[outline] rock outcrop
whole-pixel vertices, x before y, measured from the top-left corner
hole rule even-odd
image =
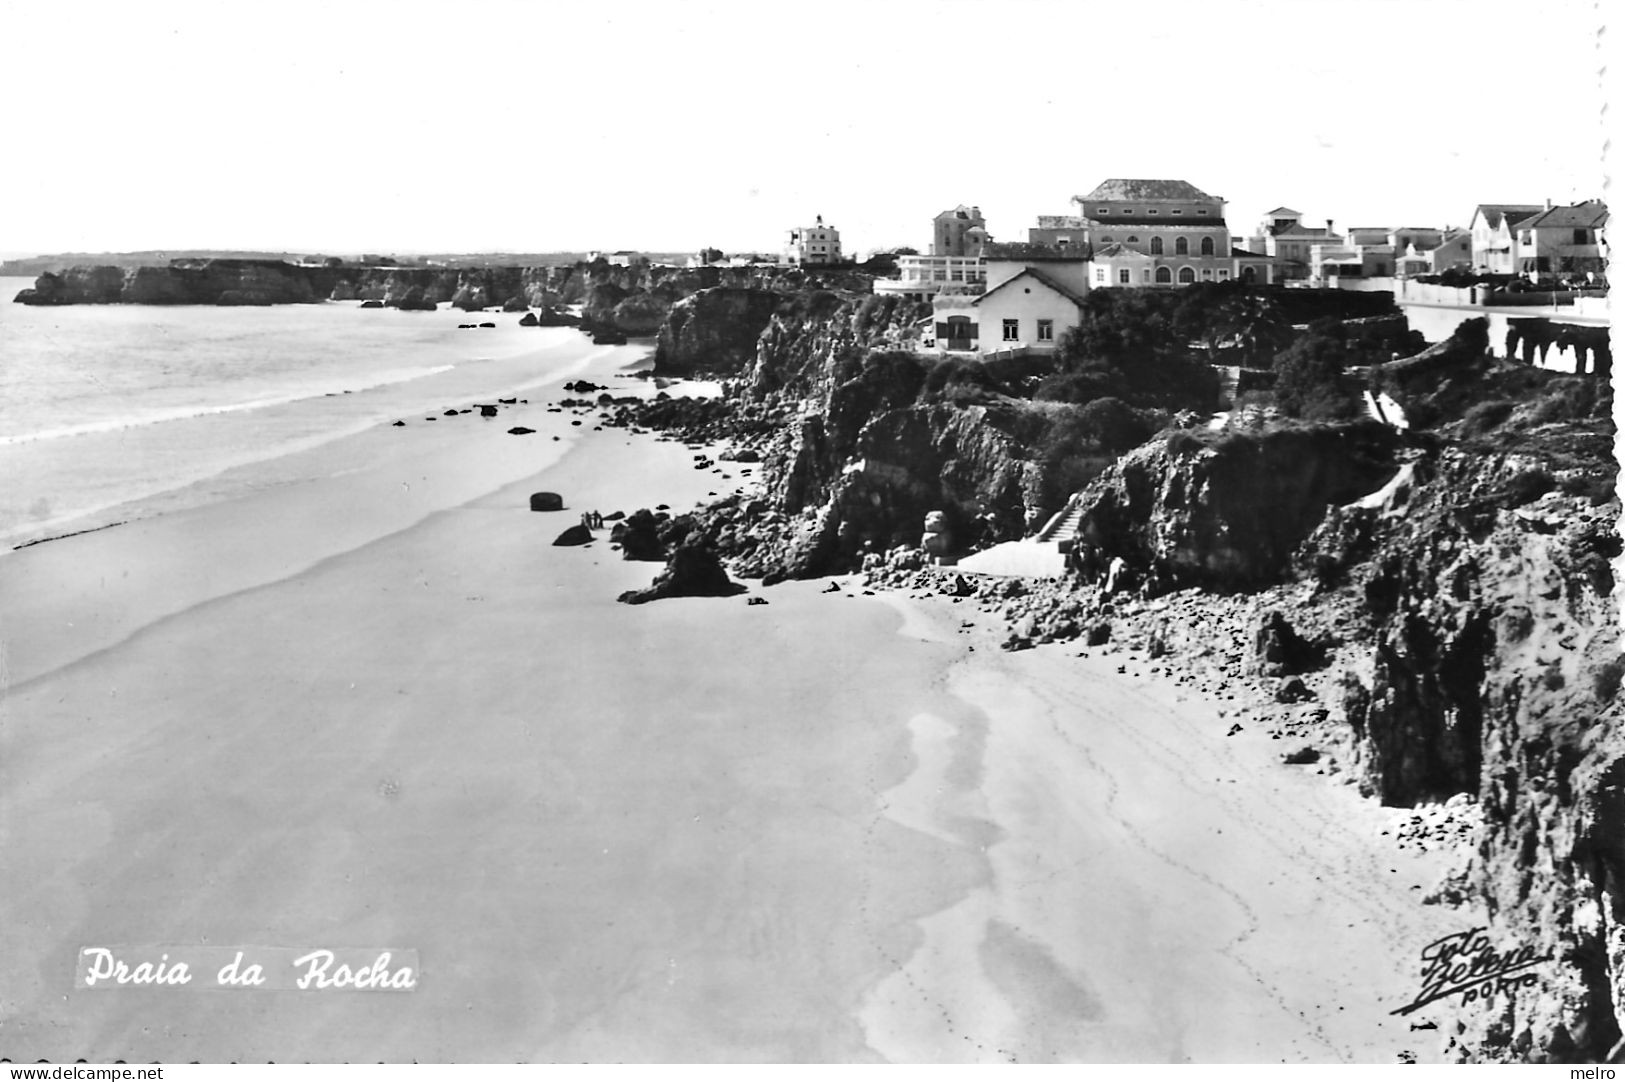
[[[1397,472],[1398,435],[1377,421],[1348,424],[1307,426],[1262,433],[1228,433],[1210,442],[1183,432],[1146,444],[1124,456],[1082,492],[1077,551],[1086,571],[1100,572],[1108,559],[1120,557],[1153,594],[1193,586],[1215,589],[1254,588],[1291,574],[1293,554],[1332,506],[1353,501],[1377,489]]]
[[[745,587],[732,581],[712,548],[702,543],[684,543],[674,550],[665,569],[646,589],[624,592],[617,598],[621,603],[638,604],[666,598],[683,597],[724,597],[744,592]]]

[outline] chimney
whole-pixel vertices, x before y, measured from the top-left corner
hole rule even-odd
[[[1326,229],[1329,234],[1335,232],[1333,219],[1328,218],[1326,221]]]
[[[1545,199],[1545,210],[1548,211],[1552,210],[1553,208],[1552,200],[1549,197]]]

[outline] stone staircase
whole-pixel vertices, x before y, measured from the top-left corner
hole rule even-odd
[[[1050,519],[1033,539],[1037,541],[1057,544],[1074,538],[1083,513],[1082,506],[1074,496],[1064,508]]]

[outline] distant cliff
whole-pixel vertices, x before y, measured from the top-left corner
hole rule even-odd
[[[867,294],[872,277],[855,271],[818,272],[769,266],[680,268],[641,263],[621,267],[602,261],[554,266],[414,267],[315,266],[271,260],[233,259],[176,259],[167,266],[81,266],[41,274],[32,288],[21,291],[14,300],[29,305],[113,304],[280,304],[338,300],[377,300],[390,307],[445,304],[464,309],[539,307],[580,304],[585,319],[634,335],[655,335],[674,304],[700,291],[717,288],[789,292],[826,285]]]

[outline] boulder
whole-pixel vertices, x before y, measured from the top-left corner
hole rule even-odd
[[[516,426],[507,430],[510,435],[522,435],[533,434],[535,430],[524,426]]]
[[[619,602],[635,604],[671,597],[713,596],[731,596],[745,591],[746,587],[730,580],[717,555],[710,547],[702,543],[680,545],[672,554],[665,569],[650,586],[642,590],[625,592],[618,597]]]
[[[552,544],[556,546],[578,546],[587,544],[593,541],[594,537],[590,529],[583,524],[576,524],[563,531]]]
[[[1090,627],[1086,636],[1086,644],[1090,646],[1098,646],[1103,645],[1109,641],[1111,636],[1111,627],[1109,622],[1103,621]]]
[[[493,417],[497,416],[497,406],[493,404],[480,404],[478,407],[482,417]]]
[[[363,309],[383,309],[385,306],[382,300],[369,300],[363,301],[359,307]]]
[[[1277,610],[1270,610],[1263,615],[1254,637],[1254,650],[1257,666],[1262,675],[1273,677],[1291,676],[1311,671],[1321,665],[1320,651],[1297,634],[1285,617]]]
[[[530,327],[534,327],[540,325],[537,316],[533,313],[528,313],[523,316],[519,322],[519,326]]]
[[[1315,698],[1314,694],[1299,677],[1293,676],[1282,682],[1275,692],[1276,701],[1282,703],[1299,703],[1309,701]]]
[[[545,512],[559,511],[563,509],[563,500],[560,494],[553,492],[537,492],[530,495],[530,511]]]
[[[659,521],[648,509],[638,509],[622,522],[618,522],[612,534],[612,540],[618,540],[622,547],[623,558],[631,560],[658,560],[665,557],[665,549],[659,538]]]

